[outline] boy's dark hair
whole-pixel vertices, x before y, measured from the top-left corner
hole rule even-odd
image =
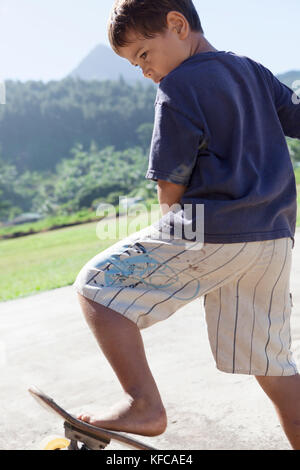
[[[127,33],[132,30],[138,33],[145,38],[152,38],[158,33],[163,33],[166,28],[166,20],[167,14],[171,11],[176,11],[181,13],[189,23],[191,30],[204,34],[198,14],[192,0],[115,0],[111,13],[108,25],[108,37],[112,48],[116,51],[120,48],[130,44],[126,37]]]

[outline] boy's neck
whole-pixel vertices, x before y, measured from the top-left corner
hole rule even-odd
[[[206,39],[203,35],[202,33],[191,33],[191,41],[190,52],[190,56],[192,56],[196,54],[201,53],[213,51],[219,51],[211,45]]]

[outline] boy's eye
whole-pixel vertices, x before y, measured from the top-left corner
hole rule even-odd
[[[147,54],[149,53],[145,52],[139,57],[145,60],[147,56]],[[136,67],[141,67],[137,64],[133,65]]]

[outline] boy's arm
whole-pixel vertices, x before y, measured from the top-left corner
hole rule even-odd
[[[149,158],[148,170],[145,177],[157,182],[157,188],[158,198],[161,208],[162,215],[166,214],[174,204],[178,204],[184,193],[190,184],[190,180],[200,152],[200,148],[205,140],[203,128],[199,127],[185,115],[167,105],[157,102],[155,109],[155,118]]]
[[[158,179],[157,186],[157,190],[158,198],[161,210],[163,217],[170,210],[172,205],[180,202],[181,199],[187,188],[187,186],[166,181]]]
[[[296,138],[300,139],[300,100],[299,96],[288,87],[277,79],[268,69],[264,67],[264,71],[266,72],[267,76],[270,81],[273,91],[274,100],[278,116],[282,126],[285,135],[292,138]]]

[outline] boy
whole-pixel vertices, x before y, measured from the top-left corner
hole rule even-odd
[[[166,412],[146,359],[140,330],[168,317],[196,297],[204,296],[204,304],[210,344],[218,369],[225,372],[253,375],[274,404],[284,430],[293,448],[300,449],[300,378],[290,350],[290,317],[292,305],[289,283],[296,219],[296,190],[294,173],[284,135],[300,139],[300,109],[291,90],[279,82],[268,69],[248,58],[214,48],[206,39],[197,13],[191,0],[119,0],[114,5],[109,23],[109,37],[113,50],[119,55],[142,69],[144,76],[159,84],[155,105],[155,118],[147,178],[157,181],[158,197],[163,216],[160,221],[118,242],[93,258],[83,267],[74,283],[84,315],[101,348],[117,375],[127,398],[104,416],[95,418],[82,414],[78,418],[97,426],[113,430],[151,436],[162,434],[167,426]],[[199,232],[199,216],[186,214],[185,205],[204,206],[204,227]],[[183,229],[182,238],[173,236],[180,224],[194,234],[192,240]]]

